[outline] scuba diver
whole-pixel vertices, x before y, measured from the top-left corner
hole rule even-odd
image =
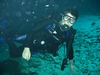
[[[45,17],[33,26],[33,28],[29,30],[29,32],[25,35],[23,35],[27,38],[24,41],[23,45],[19,47],[16,46],[11,39],[5,41],[8,43],[9,47],[9,52],[11,57],[18,57],[22,56],[24,59],[29,60],[30,60],[30,58],[33,52],[34,53],[43,51],[47,51],[47,52],[52,54],[53,56],[57,56],[57,53],[55,53],[59,50],[59,46],[65,42],[66,42],[66,53],[65,57],[62,62],[61,69],[62,70],[64,70],[65,66],[69,61],[70,63],[70,67],[73,72],[73,65],[74,67],[73,62],[74,64],[73,59],[74,54],[73,51],[73,47],[74,37],[76,33],[76,30],[72,27],[73,25],[76,21],[78,17],[78,11],[75,9],[68,9],[63,13],[65,14],[54,13]]]

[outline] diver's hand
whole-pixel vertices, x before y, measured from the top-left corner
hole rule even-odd
[[[73,60],[71,60],[70,63],[70,70],[73,74],[74,72],[74,67]]]
[[[70,70],[73,74],[74,72],[74,65],[72,64],[70,64]]]
[[[22,54],[22,57],[28,61],[30,60],[31,54],[30,49],[27,47],[25,47]]]

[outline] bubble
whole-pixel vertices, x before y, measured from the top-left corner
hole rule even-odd
[[[21,5],[24,5],[26,3],[22,2]]]
[[[58,5],[54,5],[54,8],[55,10],[59,8],[59,6]]]
[[[21,17],[22,14],[19,10],[17,13],[16,11],[16,16],[19,17]]]
[[[35,12],[32,12],[33,15]]]
[[[31,4],[31,2],[28,3]]]
[[[38,17],[34,16],[34,20],[35,19]]]
[[[54,2],[54,0],[50,0],[50,3],[53,4]]]
[[[31,11],[26,12],[27,15],[30,15],[31,13]]]
[[[6,16],[9,16],[10,15],[9,12],[6,12]]]
[[[5,6],[5,3],[1,4],[4,6]]]
[[[49,7],[49,5],[45,5],[45,7]]]
[[[7,52],[10,50],[6,49]]]
[[[28,22],[30,20],[27,19],[26,21]]]

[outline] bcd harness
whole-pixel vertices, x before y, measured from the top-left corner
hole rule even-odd
[[[55,36],[53,35],[58,33],[57,32],[54,28],[57,26],[54,24],[50,25],[48,25],[45,29],[49,31],[49,32],[53,37],[55,39],[58,41],[60,40]],[[65,59],[66,55],[66,50],[65,43],[64,43],[60,45],[58,49],[59,50],[63,45],[64,47],[64,58],[62,62],[61,69],[62,70],[64,70],[66,64],[68,64],[68,59]],[[69,36],[69,32],[67,30],[66,35],[66,40]]]

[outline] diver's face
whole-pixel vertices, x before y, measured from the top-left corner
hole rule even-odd
[[[62,22],[63,26],[64,24],[69,26],[70,27],[75,23],[75,19],[77,19],[70,13],[65,14],[62,18]]]
[[[76,18],[70,13],[66,13],[62,18],[61,22],[60,20],[60,25],[63,31],[67,31],[75,22]]]

